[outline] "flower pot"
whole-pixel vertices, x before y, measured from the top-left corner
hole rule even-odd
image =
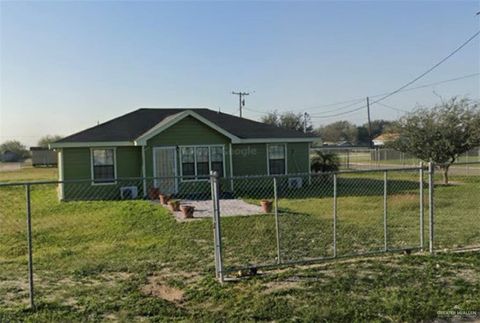
[[[180,211],[180,202],[177,200],[170,200],[168,203],[169,209],[173,212]]]
[[[161,204],[166,205],[167,205],[167,204],[171,197],[168,195],[163,194],[159,194],[160,202]]]
[[[273,205],[272,201],[267,200],[263,200],[260,202],[262,210],[265,213],[271,213],[272,211],[272,205]]]
[[[158,199],[159,195],[159,189],[154,187],[150,187],[148,191],[148,195],[151,200],[154,200]]]
[[[193,218],[194,211],[194,207],[189,205],[182,205],[181,208],[182,212],[184,216],[184,218]]]

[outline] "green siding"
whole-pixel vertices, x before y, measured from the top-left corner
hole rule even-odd
[[[69,180],[90,179],[91,177],[90,152],[90,148],[62,148],[63,154],[63,162],[64,180]]]
[[[232,146],[233,164],[233,172],[234,176],[257,175],[267,175],[267,165],[266,144],[236,144]]]
[[[309,173],[309,143],[287,143],[287,173],[290,174]]]
[[[142,193],[142,182],[137,180],[119,180],[116,184],[106,185],[92,185],[91,181],[64,184],[64,200],[89,199],[116,199],[120,198],[120,187],[125,186],[137,186],[141,197]],[[90,148],[63,148],[64,176],[64,180],[91,180],[91,161]],[[116,177],[120,179],[125,178],[142,177],[141,147],[116,147]]]
[[[235,144],[233,147],[233,167],[235,176],[254,175],[267,175],[267,144]],[[309,173],[309,143],[287,143],[287,174]]]
[[[227,143],[231,140],[203,123],[192,117],[187,117],[147,141],[147,146],[177,145],[193,145],[214,144]]]
[[[141,147],[117,147],[116,151],[117,165],[117,178],[139,177],[143,177],[142,170],[142,160]]]
[[[230,174],[229,145],[230,139],[196,119],[191,117],[187,117],[164,131],[148,140],[145,148],[146,170],[146,174],[149,178],[154,176],[153,167],[153,147],[166,146],[174,146],[176,147],[186,145],[215,145],[224,144],[225,159],[225,170],[226,174]],[[180,172],[180,157],[177,151],[177,172]]]

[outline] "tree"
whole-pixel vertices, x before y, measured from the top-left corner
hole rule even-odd
[[[313,128],[310,116],[306,115],[306,120],[305,119],[305,115],[301,113],[289,112],[280,113],[276,110],[269,113],[261,118],[261,121],[264,123],[276,126],[290,129],[303,132],[304,128],[304,123],[306,122],[306,132],[312,132]]]
[[[59,135],[46,135],[42,137],[41,137],[38,142],[38,146],[48,148],[48,145],[52,143],[61,139],[63,137]]]
[[[450,166],[457,160],[458,156],[480,145],[480,114],[479,103],[465,98],[460,98],[454,97],[435,106],[431,109],[422,108],[402,118],[394,130],[398,135],[398,139],[388,145],[403,152],[409,153],[424,161],[434,162],[438,164],[443,173],[444,184],[448,184],[448,171]]]
[[[347,141],[351,143],[356,143],[357,141],[358,131],[357,127],[353,124],[347,121],[338,121],[325,126],[323,126],[317,129],[317,134],[321,137],[322,141],[329,141],[334,142]]]
[[[328,172],[337,171],[339,168],[339,164],[340,162],[337,154],[333,153],[329,153],[320,151],[316,151],[316,156],[313,157],[311,161],[311,170],[317,173],[318,172]]]
[[[15,153],[19,158],[25,158],[29,157],[29,153],[25,145],[21,144],[19,141],[13,140],[9,140],[11,141],[6,141],[0,145],[0,153],[2,154],[8,151]]]

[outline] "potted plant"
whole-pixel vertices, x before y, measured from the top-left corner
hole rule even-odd
[[[148,191],[148,195],[151,200],[154,200],[158,199],[159,195],[159,189],[155,187],[150,187]]]
[[[171,197],[170,195],[160,193],[159,195],[160,201],[161,204],[166,205],[167,205],[167,204]]]
[[[272,209],[273,202],[272,201],[263,199],[260,203],[261,205],[262,211],[265,213],[271,213]]]
[[[170,200],[169,202],[168,200],[168,205],[171,211],[173,212],[180,211],[180,201],[178,200]]]
[[[194,206],[188,205],[182,205],[181,208],[182,212],[184,216],[184,218],[193,218],[194,210]]]

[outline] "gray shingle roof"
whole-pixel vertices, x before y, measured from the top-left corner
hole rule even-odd
[[[242,139],[292,138],[308,138],[314,136],[297,131],[278,127],[247,119],[241,118],[228,114],[206,109],[146,109],[142,108],[116,118],[88,129],[79,132],[61,139],[56,143],[81,142],[97,142],[120,141],[132,141],[152,128],[164,119],[187,110],[193,111],[223,129],[235,136]]]

